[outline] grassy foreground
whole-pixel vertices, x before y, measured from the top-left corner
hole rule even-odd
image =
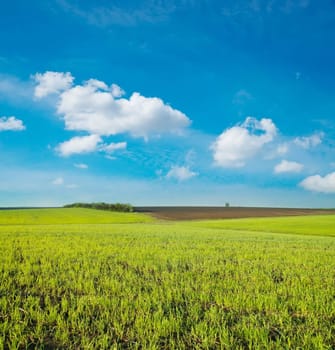
[[[85,209],[56,209],[52,210],[0,211],[0,349],[318,349],[335,349],[335,238],[328,235],[334,235],[335,216],[263,219],[177,223],[155,221],[145,215],[102,212]]]

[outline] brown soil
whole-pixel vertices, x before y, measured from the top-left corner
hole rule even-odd
[[[283,208],[267,208],[245,207],[136,207],[134,211],[147,213],[159,219],[170,220],[186,220],[209,219],[228,219],[237,218],[260,217],[269,217],[292,216],[317,215],[335,215],[335,209],[317,209]]]

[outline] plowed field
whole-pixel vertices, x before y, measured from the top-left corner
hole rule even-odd
[[[247,207],[160,207],[137,207],[134,209],[138,212],[148,213],[159,219],[170,220],[187,220],[210,219],[227,219],[238,218],[261,217],[270,217],[293,216],[316,215],[320,215],[335,214],[335,209],[312,209],[290,208],[269,208]]]

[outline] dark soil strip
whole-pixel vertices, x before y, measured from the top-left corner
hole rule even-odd
[[[314,209],[292,208],[267,208],[245,207],[135,207],[135,212],[147,213],[159,219],[172,220],[186,220],[209,219],[228,219],[237,218],[260,217],[269,217],[292,216],[317,215],[335,215],[335,209]]]

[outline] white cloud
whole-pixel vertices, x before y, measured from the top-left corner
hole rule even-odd
[[[121,98],[125,92],[117,85],[113,84],[109,87],[104,82],[94,79],[87,80],[83,85],[72,86],[73,76],[69,73],[47,72],[43,74],[36,73],[35,78],[38,83],[35,90],[35,96],[40,98],[52,93],[59,93],[59,100],[57,106],[57,110],[58,114],[62,115],[64,120],[66,129],[78,131],[85,131],[89,133],[104,136],[114,135],[124,133],[128,133],[133,136],[147,138],[152,134],[157,135],[165,133],[169,133],[180,134],[184,128],[190,125],[191,121],[185,114],[165,103],[160,98],[154,97],[144,97],[139,92],[134,92],[129,99]]]
[[[60,155],[65,157],[70,156],[74,154],[80,154],[91,153],[97,151],[105,152],[108,159],[116,159],[110,156],[114,151],[126,149],[128,143],[124,142],[106,144],[102,144],[102,138],[98,135],[88,135],[86,136],[78,136],[59,144],[56,150]],[[88,165],[81,163],[77,163],[73,165],[80,169],[87,169]]]
[[[61,177],[59,177],[54,180],[52,182],[53,185],[63,185],[64,183],[64,179]]]
[[[310,136],[306,137],[298,137],[293,140],[293,141],[296,145],[305,149],[308,149],[316,146],[320,144],[324,135],[321,131],[320,133],[316,133]]]
[[[198,175],[197,173],[190,170],[189,167],[185,166],[173,166],[169,171],[166,176],[166,178],[171,179],[176,179],[180,181],[188,180],[189,179]]]
[[[116,84],[112,84],[111,87],[111,93],[113,97],[117,98],[122,97],[125,93],[126,92],[122,89]]]
[[[37,72],[33,77],[37,84],[35,88],[34,94],[36,98],[41,98],[51,94],[56,94],[68,89],[72,86],[74,78],[69,72],[65,73],[48,71],[42,74]]]
[[[90,133],[108,136],[123,133],[128,133],[136,137],[142,137],[146,138],[151,134],[157,134],[169,132],[174,133],[180,133],[182,129],[188,126],[190,122],[186,115],[166,104],[160,99],[156,97],[150,98],[145,97],[135,91],[129,99],[121,98],[117,99],[106,85],[102,82],[95,80],[89,80],[83,85],[78,85],[65,91],[60,96],[57,112],[63,116],[67,130],[86,131]]]
[[[298,173],[303,169],[303,164],[296,162],[292,161],[282,160],[280,163],[275,166],[274,171],[276,173],[285,173],[289,172]]]
[[[252,117],[248,117],[242,124],[226,130],[218,137],[211,147],[216,165],[223,167],[243,167],[246,160],[256,155],[262,148],[266,144],[272,141],[278,131],[271,119],[264,118],[259,121]]]
[[[2,116],[4,117],[0,117],[0,131],[18,131],[25,130],[25,127],[22,121],[13,116],[8,117]]]
[[[74,164],[74,167],[81,169],[87,169],[88,167],[88,165],[83,163],[78,163]]]
[[[116,143],[111,143],[107,145],[103,145],[99,148],[101,151],[105,151],[105,152],[110,154],[118,150],[126,149],[127,145],[127,143],[125,142],[120,142]]]
[[[102,141],[99,135],[89,135],[87,136],[81,136],[73,137],[73,138],[58,145],[58,146],[56,150],[58,151],[60,155],[65,157],[74,154],[90,153],[96,151],[98,147],[98,144]]]
[[[335,193],[335,172],[333,172],[323,177],[319,175],[310,176],[306,178],[301,182],[300,181],[300,186],[301,186],[307,190],[324,193]]]

